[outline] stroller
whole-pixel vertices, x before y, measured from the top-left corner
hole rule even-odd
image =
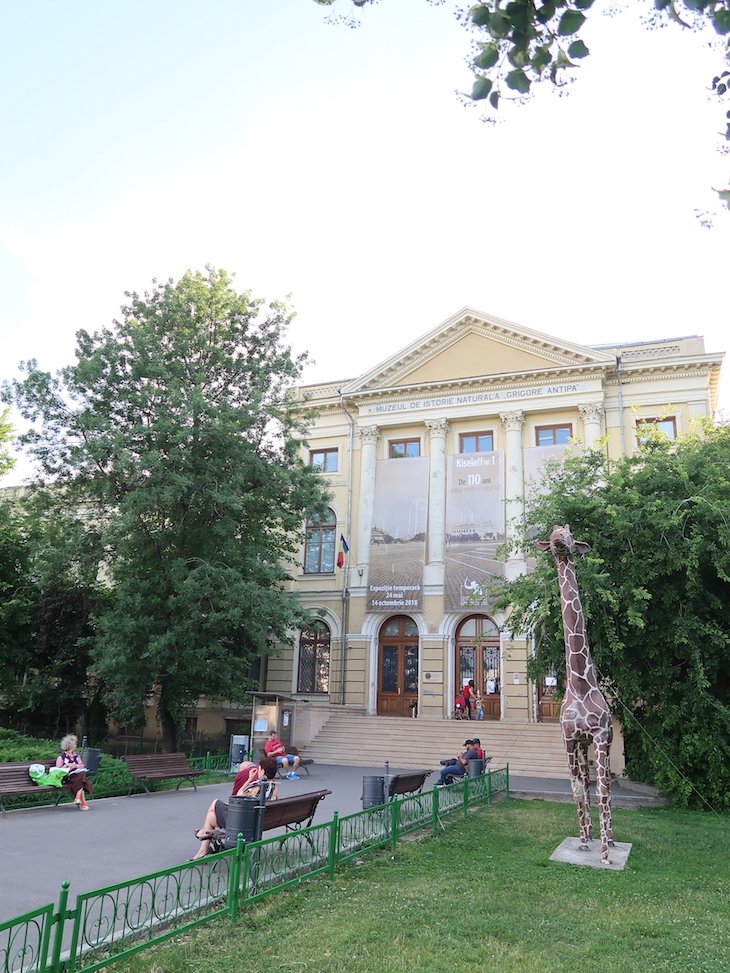
[[[460,693],[456,698],[454,704],[454,708],[453,719],[462,720],[468,718],[468,712],[465,698]]]

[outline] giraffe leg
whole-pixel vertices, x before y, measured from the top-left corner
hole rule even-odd
[[[609,751],[609,742],[605,740],[595,740],[594,745],[596,757],[597,783],[597,794],[599,806],[600,826],[601,833],[600,854],[601,862],[608,862],[608,848],[614,846],[612,826],[612,814],[610,784]]]
[[[587,743],[578,743],[576,748],[577,752],[578,771],[584,797],[584,811],[587,841],[592,841],[592,823],[590,797],[589,780],[588,747]]]
[[[575,741],[566,741],[566,746],[572,791],[577,810],[580,833],[580,843],[577,850],[584,851],[588,850],[590,818],[586,816],[587,789],[581,777],[580,770],[580,761],[579,744]]]

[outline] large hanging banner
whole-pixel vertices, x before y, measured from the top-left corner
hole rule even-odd
[[[431,461],[426,457],[381,460],[377,462],[369,567],[368,610],[388,613],[419,610],[422,606],[428,502],[428,478]]]
[[[446,611],[459,610],[471,605],[485,607],[488,601],[484,587],[495,576],[504,576],[504,562],[495,559],[496,547],[505,540],[504,453],[500,451],[491,452],[454,455],[448,457],[446,511],[445,584],[444,598]]]

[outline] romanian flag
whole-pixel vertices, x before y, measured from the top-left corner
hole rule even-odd
[[[345,539],[343,534],[340,535],[339,549],[337,556],[337,568],[343,568],[345,560],[345,556],[349,551],[349,547]]]

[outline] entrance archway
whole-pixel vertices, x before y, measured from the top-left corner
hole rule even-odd
[[[377,699],[376,710],[378,715],[406,717],[411,715],[411,704],[418,701],[419,660],[418,655],[418,626],[409,616],[394,616],[384,622],[379,634]]]
[[[457,630],[455,643],[456,647],[455,656],[455,686],[457,694],[468,681],[473,679],[475,691],[481,693],[485,720],[499,720],[501,715],[500,656],[499,630],[494,622],[486,616],[474,615],[463,620]]]

